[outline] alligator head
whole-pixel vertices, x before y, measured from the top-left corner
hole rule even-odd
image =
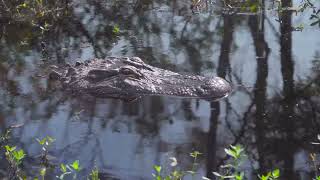
[[[188,98],[194,98],[205,99],[211,101],[218,100],[228,95],[232,90],[230,84],[225,80],[219,77],[208,77],[189,75],[183,75],[170,71],[154,67],[146,64],[139,57],[126,58],[109,57],[104,59],[95,59],[82,63],[78,62],[73,66],[68,65],[68,68],[64,72],[52,71],[50,75],[50,79],[60,80],[64,88],[74,93],[81,94],[89,94],[95,97],[108,98],[116,98],[126,100],[132,100],[142,96],[150,96],[154,95],[165,96],[176,96]]]

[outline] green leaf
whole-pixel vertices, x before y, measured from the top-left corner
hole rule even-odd
[[[74,161],[70,166],[75,170],[78,171],[80,171],[80,169],[79,160]]]
[[[191,157],[196,158],[200,155],[203,154],[198,151],[193,151],[195,152],[191,152],[190,155]]]
[[[245,149],[241,147],[243,146],[237,145],[235,146],[231,145],[230,144],[230,148],[226,148],[225,150],[226,154],[227,154],[235,159],[239,159],[242,155],[244,150]]]
[[[272,177],[275,178],[279,178],[280,174],[280,170],[278,169],[274,169],[276,170],[272,171]]]
[[[66,164],[60,164],[60,168],[63,173],[65,173],[67,170],[66,166],[64,165]]]
[[[161,167],[161,166],[154,165],[154,168],[157,173],[160,174],[162,168]]]
[[[117,35],[120,33],[120,29],[118,25],[116,25],[118,24],[114,25],[113,30],[112,32]]]
[[[24,4],[20,4],[16,7],[21,8],[26,8],[28,6],[27,3],[22,3]]]
[[[238,180],[243,180],[244,176],[244,172],[242,172],[240,173],[235,175],[235,179]]]
[[[171,174],[174,179],[181,179],[181,178],[183,175],[183,173],[179,171],[175,170],[171,173]]]
[[[253,12],[257,12],[258,8],[257,4],[252,4],[250,7],[250,11]]]
[[[260,178],[262,180],[268,180],[270,178],[267,176],[262,175]]]
[[[10,147],[9,145],[5,145],[7,146],[4,146],[7,152],[11,152],[15,150],[16,148],[16,146]]]
[[[40,174],[43,178],[46,174],[46,168],[41,168],[40,170]]]
[[[99,171],[97,167],[95,167],[91,172],[90,174],[91,180],[100,180],[99,175]]]
[[[271,173],[266,174],[268,175],[264,175],[260,176],[261,175],[258,176],[260,180],[269,180]]]
[[[231,146],[234,150],[238,158],[239,157],[240,157],[242,153],[244,150],[241,145],[237,145],[235,146]]]
[[[55,139],[49,136],[47,136],[48,142],[51,143],[55,141]],[[45,25],[46,26],[48,26],[47,22]]]
[[[152,174],[152,175],[155,179],[156,180],[162,180],[161,176],[159,175]]]
[[[18,151],[13,151],[12,154],[15,159],[17,162],[17,163],[21,163],[20,162],[25,156],[26,155],[22,149]]]
[[[233,157],[233,158],[237,158],[236,153],[231,149],[224,149],[226,154]]]
[[[37,140],[40,145],[44,145],[46,141],[46,138],[41,139],[41,140],[37,138],[36,140]]]

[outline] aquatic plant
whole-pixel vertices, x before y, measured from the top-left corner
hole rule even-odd
[[[79,160],[77,160],[75,161],[70,164],[60,164],[60,168],[61,174],[59,176],[55,176],[59,179],[62,180],[68,175],[72,175],[73,173],[73,179],[77,179],[77,174],[81,169],[79,162]]]
[[[21,170],[20,167],[19,167],[22,162],[22,161],[26,155],[23,149],[17,150],[16,146],[12,146],[6,145],[4,146],[5,150],[5,156],[9,164],[9,179],[13,179],[17,177],[20,178],[21,178],[25,175],[23,175]]]
[[[235,145],[237,146],[230,145],[230,147],[225,149],[225,153],[231,157],[231,162],[227,164],[222,166],[222,169],[225,171],[220,173],[218,172],[214,172],[212,173],[220,179],[231,179],[242,180],[244,177],[244,171],[243,173],[240,169],[242,162],[243,164],[243,160],[246,156],[244,153],[244,148],[240,145]]]
[[[198,157],[203,153],[201,153],[197,151],[194,151],[190,153],[190,155],[193,159],[193,161],[192,166],[190,170],[180,170],[177,168],[178,162],[176,158],[175,157],[171,157],[168,159],[172,162],[170,163],[171,169],[171,171],[167,172],[168,173],[162,171],[163,168],[159,165],[154,165],[154,166],[155,173],[152,174],[154,180],[181,180],[188,174],[192,176],[192,179],[194,179],[196,174],[197,165],[198,165],[197,161]]]
[[[212,172],[217,179],[222,180],[226,179],[235,180],[242,180],[246,179],[244,171],[241,170],[241,166],[247,156],[246,155],[244,149],[241,145],[230,145],[230,147],[225,149],[225,153],[227,154],[230,159],[227,164],[221,165],[221,172]],[[154,180],[180,180],[184,179],[186,175],[191,174],[193,179],[195,179],[197,164],[197,159],[201,153],[197,151],[195,151],[189,154],[194,159],[191,170],[183,171],[185,170],[179,170],[176,167],[178,165],[176,157],[170,157],[171,162],[170,165],[174,167],[173,169],[166,174],[163,170],[163,167],[155,164],[154,169],[155,173],[152,174]],[[256,176],[261,180],[279,180],[280,176],[280,169],[275,169],[265,174],[260,175]],[[206,177],[202,177],[203,180],[210,180],[210,178]]]
[[[39,139],[37,138],[36,140],[39,144],[41,148],[41,154],[40,158],[41,162],[40,164],[38,176],[31,179],[37,180],[41,179],[42,180],[46,179],[47,171],[52,168],[54,169],[58,168],[60,172],[56,177],[61,180],[65,179],[67,176],[71,176],[73,180],[74,179],[78,179],[78,174],[82,169],[82,168],[78,159],[68,164],[62,163],[58,166],[50,164],[49,157],[48,159],[49,153],[49,149],[55,140],[55,139],[49,136]],[[32,177],[27,177],[22,165],[23,160],[27,155],[23,149],[18,149],[16,146],[4,145],[3,148],[5,151],[5,156],[8,163],[8,173],[7,175],[9,179],[29,179]],[[99,171],[97,167],[94,167],[91,172],[87,179],[90,180],[99,180]],[[3,135],[0,136],[0,144],[7,140],[10,136],[10,131],[6,131]]]
[[[100,180],[99,175],[99,171],[97,167],[96,167],[93,169],[92,170],[88,178],[88,180]]]

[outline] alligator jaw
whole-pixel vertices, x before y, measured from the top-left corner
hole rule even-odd
[[[210,78],[199,76],[187,76],[180,75],[176,76],[172,76],[166,77],[166,79],[162,78],[158,78],[158,80],[154,82],[148,92],[145,93],[145,95],[173,96],[178,97],[188,98],[203,99],[210,101],[214,101],[219,100],[226,97],[231,93],[232,89],[231,85],[225,80],[219,77],[214,77]]]
[[[140,96],[170,96],[186,98],[202,99],[210,101],[215,101],[223,98],[228,96],[232,90],[231,85],[225,80],[219,77],[213,77],[211,78],[199,76],[189,76],[177,74],[166,76],[159,76],[151,73],[147,75],[149,76],[139,79],[128,77],[121,79],[116,79],[113,81],[108,80],[100,84],[108,85],[106,86],[111,87],[119,87],[126,90],[122,94],[127,94],[126,96],[130,98]],[[93,90],[97,90],[97,87],[94,87]]]

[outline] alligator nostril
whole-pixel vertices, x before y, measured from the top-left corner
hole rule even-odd
[[[75,66],[79,66],[83,64],[82,62],[78,61],[76,61]]]

